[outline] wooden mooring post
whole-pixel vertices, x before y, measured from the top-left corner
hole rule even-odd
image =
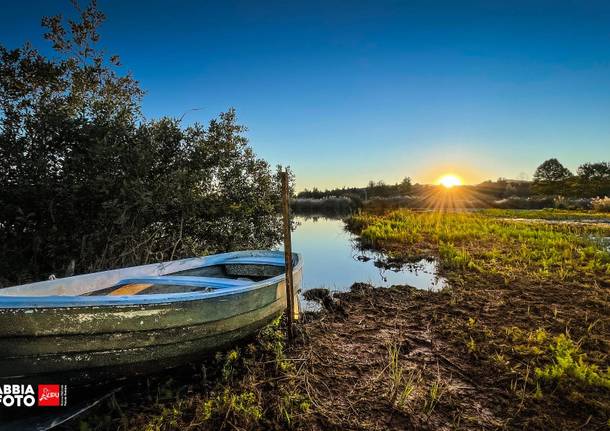
[[[291,238],[290,205],[289,184],[288,171],[281,171],[282,193],[283,225],[284,252],[285,256],[285,279],[287,303],[287,307],[286,311],[287,317],[287,331],[288,339],[291,343],[294,337],[294,295],[292,255]]]

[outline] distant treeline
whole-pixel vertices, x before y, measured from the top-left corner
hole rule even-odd
[[[297,198],[292,201],[291,206],[296,213],[307,214],[342,215],[352,213],[362,206],[362,202],[358,199],[352,199],[346,196],[336,197],[331,197],[321,198],[323,199],[305,198]]]
[[[366,187],[344,187],[321,191],[315,187],[311,190],[306,189],[298,193],[297,198],[302,199],[320,199],[332,197],[346,197],[360,202],[377,197],[388,197],[411,194],[413,187],[410,177],[405,177],[401,182],[393,185],[387,184],[382,180],[376,182],[371,180]]]
[[[610,162],[585,163],[579,166],[575,175],[557,160],[553,158],[545,161],[535,170],[532,181],[500,178],[495,181],[489,180],[479,184],[457,187],[450,205],[461,207],[538,208],[557,207],[564,208],[604,208],[606,200],[602,199],[610,194]],[[391,185],[380,181],[370,181],[366,187],[347,187],[323,190],[315,189],[299,192],[293,206],[296,212],[319,212],[323,213],[349,211],[362,207],[378,209],[387,209],[401,207],[424,208],[434,206],[439,199],[444,199],[441,186],[433,185],[412,184],[410,178],[406,177],[402,182]]]
[[[585,163],[579,166],[575,175],[562,165],[558,160],[553,158],[545,161],[536,170],[533,177],[532,192],[536,195],[558,195],[570,197],[577,197],[586,198],[610,196],[610,162]]]
[[[499,199],[507,198],[512,196],[525,197],[557,196],[590,198],[597,197],[610,196],[610,162],[584,163],[577,168],[577,173],[573,174],[556,159],[549,159],[541,164],[534,173],[532,181],[500,178],[495,181],[489,180],[477,185],[463,186],[464,189],[469,189]],[[419,194],[429,189],[431,185],[412,184],[411,179],[407,176],[402,182],[394,184],[386,184],[382,181],[370,181],[366,187],[346,187],[322,190],[315,187],[311,190],[305,189],[297,194],[297,198],[310,199],[321,199],[331,197],[347,197],[361,202],[375,198],[383,198]]]

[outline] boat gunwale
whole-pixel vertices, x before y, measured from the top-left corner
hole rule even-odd
[[[285,281],[285,270],[282,274],[243,286],[221,288],[203,292],[184,292],[161,294],[124,295],[117,296],[99,295],[82,296],[78,295],[50,295],[46,296],[10,295],[0,295],[0,310],[17,310],[27,309],[26,313],[37,309],[74,308],[83,308],[111,306],[116,308],[117,306],[128,307],[148,305],[160,305],[211,299],[226,296],[230,296],[255,290],[273,285]],[[254,257],[251,253],[263,253],[263,255],[275,254],[279,255],[283,252],[264,250],[250,250],[205,256],[203,258],[212,258],[210,262],[202,267],[220,264],[232,258],[250,254],[250,257]],[[298,273],[303,268],[302,256],[297,253],[293,253],[297,263],[293,266],[293,273]],[[169,262],[163,262],[156,265],[164,265]],[[96,274],[101,274],[107,271],[102,271]],[[202,258],[189,258],[185,260]]]

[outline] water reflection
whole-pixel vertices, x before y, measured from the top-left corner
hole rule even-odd
[[[373,251],[363,251],[358,249],[356,237],[344,229],[344,224],[341,220],[322,217],[308,217],[299,216],[295,217],[299,225],[292,236],[293,249],[303,255],[304,263],[303,290],[322,287],[337,291],[347,291],[354,282],[366,282],[375,286],[388,287],[394,285],[409,285],[419,289],[432,290],[442,289],[446,283],[445,279],[437,277],[437,266],[435,261],[422,260],[408,265],[404,265],[397,269],[386,269],[376,266],[384,258],[380,253]]]

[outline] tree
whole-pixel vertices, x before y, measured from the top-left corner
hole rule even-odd
[[[577,172],[578,176],[582,179],[586,181],[603,180],[610,180],[610,162],[600,162],[596,163],[585,163],[577,168]]]
[[[566,168],[555,158],[551,158],[542,163],[536,170],[533,177],[534,183],[534,188],[537,193],[544,194],[565,194],[567,190],[566,186],[567,180],[571,178],[572,176],[571,172]]]
[[[97,30],[105,18],[93,1],[86,9],[77,9],[78,18],[65,24],[61,16],[44,18],[43,24],[48,30],[44,37],[53,44],[57,57],[47,59],[29,45],[16,49],[0,48],[0,234],[0,285],[46,278],[51,272],[60,275],[75,261],[76,273],[237,249],[270,247],[281,238],[279,179],[266,162],[256,157],[244,135],[246,129],[237,123],[235,110],[230,110],[205,126],[198,124],[183,129],[178,119],[164,118],[145,122],[140,113],[142,91],[131,75],[119,75],[118,57],[107,58],[97,47],[99,36]]]
[[[610,195],[610,162],[599,162],[597,163],[585,163],[578,167],[577,172],[581,195],[587,197],[603,196]]]
[[[400,194],[406,195],[410,193],[412,189],[412,185],[411,178],[409,177],[405,177],[397,187]]]
[[[555,158],[551,158],[542,163],[536,170],[533,177],[534,182],[558,182],[566,180],[572,176],[571,172],[566,168]]]

